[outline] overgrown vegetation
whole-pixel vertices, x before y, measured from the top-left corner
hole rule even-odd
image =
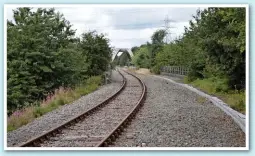
[[[13,17],[14,21],[7,21],[7,106],[9,119],[8,122],[12,123],[12,117],[21,110],[26,112],[24,118],[20,116],[19,124],[8,124],[9,129],[15,128],[28,122],[34,118],[54,109],[61,105],[68,103],[76,98],[86,94],[96,89],[100,83],[100,76],[107,70],[111,60],[112,49],[109,44],[109,40],[104,34],[99,34],[95,31],[85,32],[79,37],[75,37],[75,33],[70,22],[65,19],[63,15],[52,8],[48,9],[42,8],[35,9],[24,7],[13,10],[14,15]],[[50,94],[55,99],[45,105],[42,102],[39,106],[40,101],[47,100]]]
[[[7,62],[8,72],[8,111],[10,112],[18,108],[22,108],[26,104],[32,103],[36,100],[45,98],[48,93],[53,91],[57,88],[61,87],[73,87],[85,79],[91,76],[100,75],[106,70],[111,58],[111,50],[108,39],[102,34],[98,34],[95,32],[82,33],[81,39],[73,37],[76,31],[72,30],[70,22],[65,19],[60,13],[56,13],[54,9],[45,9],[39,8],[35,13],[29,8],[19,8],[14,11],[14,21],[8,21],[7,32],[7,52],[8,58]]]
[[[18,110],[16,110],[13,114],[8,117],[7,126],[7,130],[10,131],[14,130],[32,121],[36,118],[41,116],[57,108],[62,105],[69,104],[80,97],[89,93],[97,89],[101,82],[101,77],[99,76],[93,76],[86,80],[86,83],[77,86],[75,89],[67,88],[60,87],[59,89],[55,89],[54,93],[48,95],[45,100],[44,100],[40,102],[36,102],[39,104],[31,106]]]
[[[185,27],[184,35],[169,43],[164,43],[163,40],[165,36],[164,30],[159,30],[154,33],[151,38],[151,43],[148,42],[140,47],[132,47],[136,52],[133,61],[136,66],[149,68],[155,73],[160,73],[160,67],[167,65],[172,66],[182,66],[188,68],[190,72],[186,77],[186,81],[193,84],[212,94],[224,95],[223,99],[232,106],[231,107],[242,112],[245,110],[245,101],[243,98],[245,87],[245,33],[245,8],[210,8],[202,10],[197,10],[197,12],[189,22],[189,27]],[[234,100],[230,100],[231,97]]]
[[[224,101],[228,104],[234,109],[240,112],[245,114],[245,91],[243,90],[229,90],[226,82],[225,81],[227,80],[223,80],[214,78],[209,78],[211,79],[198,79],[192,82],[190,82],[191,85],[198,88],[207,93],[218,97]]]

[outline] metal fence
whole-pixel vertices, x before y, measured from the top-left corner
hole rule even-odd
[[[166,73],[168,73],[180,75],[187,75],[189,71],[189,69],[185,67],[177,66],[164,66],[162,67],[161,67],[160,71]]]

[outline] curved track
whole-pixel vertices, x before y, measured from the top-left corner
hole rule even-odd
[[[41,135],[31,139],[24,143],[18,146],[21,147],[100,147],[107,146],[113,143],[115,139],[116,139],[135,116],[137,112],[142,105],[146,95],[146,86],[139,78],[132,74],[125,71],[123,75],[119,70],[119,72],[123,78],[123,82],[121,88],[112,96],[96,106],[85,112],[73,118],[65,123],[60,125]]]

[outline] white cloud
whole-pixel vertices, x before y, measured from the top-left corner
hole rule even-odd
[[[184,31],[184,26],[188,26],[188,22],[192,19],[192,14],[196,13],[197,8],[173,8],[169,7],[157,8],[152,6],[148,8],[126,7],[121,7],[117,8],[111,7],[92,7],[88,5],[84,7],[57,7],[56,10],[64,14],[64,17],[72,24],[74,29],[77,29],[76,34],[78,36],[83,32],[91,30],[96,30],[101,33],[107,34],[110,40],[111,45],[118,48],[130,48],[134,46],[138,46],[150,40],[151,36],[156,29],[164,28],[164,18],[167,16],[174,21],[169,24],[175,28],[171,28],[171,37],[174,38],[181,35]],[[7,18],[12,20],[12,9],[16,9],[13,7],[7,9]]]

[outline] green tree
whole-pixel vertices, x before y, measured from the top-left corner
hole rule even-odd
[[[135,46],[131,48],[131,51],[133,52],[134,56],[135,54],[139,49],[139,47]]]
[[[8,104],[8,109],[13,109],[34,101],[36,99],[43,98],[46,93],[63,84],[64,82],[61,76],[63,75],[63,70],[65,70],[65,60],[60,60],[58,56],[60,56],[59,49],[67,47],[68,43],[74,42],[72,41],[75,31],[71,29],[70,23],[60,13],[56,13],[54,9],[45,9],[39,8],[34,12],[29,8],[19,8],[13,11],[14,15],[14,21],[7,21],[7,66]]]
[[[136,66],[140,68],[149,68],[151,63],[149,62],[151,61],[149,51],[147,47],[144,47],[140,48],[132,58],[132,63]]]
[[[206,70],[205,71],[207,75],[211,76],[223,76],[228,78],[229,82],[229,86],[233,88],[235,87],[240,88],[244,87],[245,81],[245,8],[210,8],[201,13],[201,19],[198,25],[201,30],[201,38],[203,38],[202,45],[203,50],[206,52],[207,58]],[[212,70],[213,72],[209,71]]]
[[[162,39],[164,35],[154,35],[151,40],[155,43],[160,43],[159,50],[155,50],[153,43],[149,45],[151,53],[156,55],[155,60],[152,54],[152,62],[154,59],[157,67],[165,65],[185,66],[189,68],[190,72],[188,76],[191,81],[200,78],[207,78],[216,77],[216,79],[227,79],[229,87],[239,89],[243,88],[245,83],[245,8],[210,8],[202,10],[197,10],[197,12],[189,22],[189,27],[185,27],[185,31],[182,37],[169,44],[162,46],[162,41],[154,39],[158,36]]]
[[[106,38],[105,35],[101,34],[99,34],[95,31],[90,31],[92,32],[84,33],[82,34],[80,43],[79,44],[79,48],[84,56],[86,56],[86,62],[89,63],[88,70],[87,74],[91,76],[95,75],[99,75],[101,74],[108,69],[108,65],[110,64],[111,59],[112,49],[109,44],[109,39]]]
[[[155,31],[151,37],[152,44],[151,42],[151,44],[147,44],[149,48],[151,60],[151,67],[155,65],[155,60],[156,54],[161,51],[162,51],[162,50],[164,43],[164,39],[166,35],[166,31],[162,29]]]

